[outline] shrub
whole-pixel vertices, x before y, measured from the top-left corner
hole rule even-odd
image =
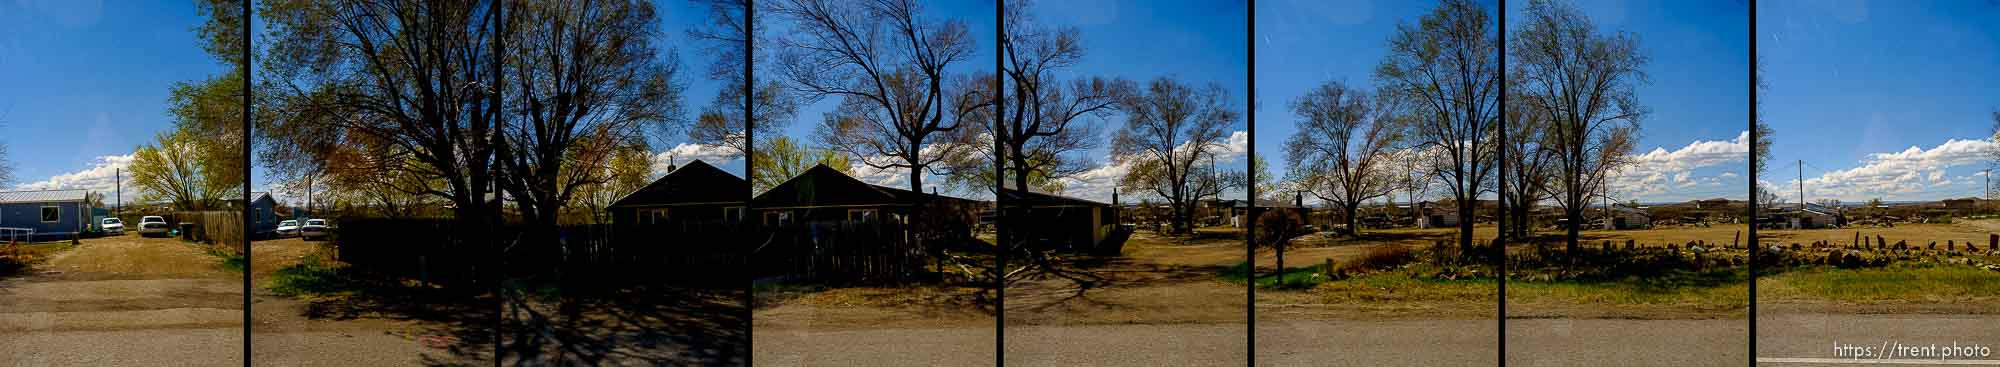
[[[1383,245],[1370,249],[1360,258],[1353,262],[1354,268],[1363,270],[1396,268],[1417,260],[1412,251],[1403,246],[1393,245]]]

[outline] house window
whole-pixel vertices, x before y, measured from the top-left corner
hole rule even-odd
[[[45,206],[41,208],[41,222],[46,223],[54,223],[60,221],[60,208],[55,206]]]
[[[763,213],[763,224],[769,226],[784,226],[792,223],[792,217],[790,211],[770,211]]]
[[[726,221],[733,222],[741,222],[744,216],[745,207],[738,206],[734,207],[723,207],[723,217]]]
[[[650,225],[658,225],[667,222],[669,213],[668,209],[645,209],[639,211],[640,217],[639,219],[641,224]]]
[[[850,209],[846,211],[847,217],[847,221],[854,222],[871,222],[877,219],[875,209]]]

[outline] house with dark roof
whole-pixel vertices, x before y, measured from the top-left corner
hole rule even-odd
[[[20,240],[25,241],[45,241],[72,238],[81,234],[89,227],[91,213],[89,209],[89,192],[85,190],[35,190],[26,191],[0,192],[0,241]]]
[[[818,165],[751,199],[758,219],[764,226],[784,226],[796,223],[823,222],[872,222],[885,221],[906,224],[910,216],[921,206],[936,206],[960,209],[950,211],[947,215],[965,217],[961,218],[926,218],[931,219],[964,219],[964,224],[974,223],[976,209],[980,203],[970,200],[865,183],[826,165]]]
[[[979,243],[972,239],[972,229],[978,222],[979,213],[991,207],[987,203],[866,183],[825,165],[817,165],[752,198],[753,218],[760,225],[764,240],[751,251],[759,275],[791,276],[822,281],[895,282],[933,276],[930,260],[943,251]]]
[[[659,179],[617,200],[606,209],[612,214],[614,226],[622,230],[644,230],[648,227],[658,227],[674,222],[740,221],[744,219],[745,207],[749,194],[749,182],[698,159],[683,166],[675,168]]]
[[[1015,189],[1010,182],[998,195],[999,201],[1005,204],[1007,214],[1022,221],[1019,225],[1020,233],[1032,242],[1055,249],[1111,255],[1116,255],[1122,248],[1122,241],[1106,241],[1114,238],[1117,228],[1116,212],[1112,204],[1047,193],[1032,187],[1028,190]]]

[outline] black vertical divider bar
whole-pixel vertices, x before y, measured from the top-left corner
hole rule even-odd
[[[1006,152],[1001,139],[1001,134],[993,134],[995,167],[995,242],[996,262],[991,274],[995,280],[994,312],[995,316],[995,366],[1005,366],[1005,290],[1007,286],[1006,258],[1009,244],[1006,230],[1009,215],[1006,209],[1004,195],[999,195],[1004,189]],[[995,27],[996,35],[995,68],[994,119],[992,128],[996,131],[1006,128],[1002,123],[1005,119],[1007,111],[1004,103],[1006,71],[1004,62],[1007,50],[1006,17],[1006,0],[995,1],[996,8]]]
[[[507,277],[500,272],[500,264],[504,260],[499,246],[489,242],[477,244],[487,248],[486,255],[492,255],[492,269],[485,269],[495,278],[491,286],[494,291],[494,317],[492,317],[492,331],[494,331],[494,367],[500,367],[500,359],[505,359],[500,342],[500,327],[507,324],[499,320],[506,316],[506,289],[499,284]],[[490,10],[494,27],[492,38],[494,42],[494,87],[494,120],[498,120],[500,107],[500,87],[504,82],[503,65],[504,59],[499,57],[507,51],[501,38],[506,38],[506,16],[500,12],[501,4],[507,0],[493,0]],[[481,235],[489,239],[491,235]],[[477,171],[485,168],[476,168]]]
[[[251,45],[252,32],[251,2],[246,0],[242,3],[241,20],[243,36],[241,42],[243,56],[240,71],[243,75],[243,133],[242,137],[244,173],[242,194],[245,199],[242,219],[246,235],[255,233],[249,213],[251,174],[249,167],[252,154],[250,141],[251,134],[251,105],[253,93],[251,71],[252,50]],[[251,331],[252,325],[252,293],[251,272],[245,271],[243,275],[243,328],[243,362],[245,366],[251,365],[252,345]],[[242,238],[243,244],[242,251],[246,263],[245,270],[249,269],[248,263],[252,261],[250,235]]]
[[[744,150],[744,174],[747,182],[754,182],[754,104],[754,60],[756,32],[755,0],[744,0],[744,31],[745,39],[743,92],[744,96],[744,131],[745,137]],[[740,265],[743,270],[744,289],[742,319],[744,331],[743,344],[745,366],[754,365],[754,350],[753,327],[755,269],[753,264],[754,254],[752,242],[763,234],[761,230],[753,230],[751,236],[737,247],[743,251]],[[744,197],[744,206],[737,219],[741,224],[751,217],[751,199],[755,194],[755,186],[750,184]],[[760,228],[761,222],[753,222],[753,228]]]
[[[495,312],[490,321],[494,348],[493,365],[497,367],[502,366],[503,357],[502,328],[505,315],[505,290],[502,284],[505,276],[503,272],[504,256],[499,246],[494,246],[495,242],[489,242],[481,245],[485,245],[492,266],[488,271],[493,274],[493,282],[490,286],[493,290]],[[502,97],[499,95],[504,84],[504,41],[506,20],[502,6],[507,0],[496,0],[490,4],[490,15],[492,19],[493,75],[492,95],[493,101],[494,119],[499,120]],[[481,235],[489,241],[494,241],[490,235]]]
[[[1507,148],[1510,143],[1507,136],[1508,125],[1506,120],[1508,91],[1506,53],[1507,26],[1506,17],[1507,9],[1505,0],[1500,0],[1498,4],[1497,31],[1498,46],[1497,55],[1499,68],[1498,87],[1498,139],[1496,160],[1499,169],[1498,180],[1499,191],[1497,208],[1503,212],[1496,214],[1496,239],[1494,244],[1498,263],[1498,284],[1496,304],[1497,340],[1497,356],[1498,366],[1504,367],[1506,363],[1506,288],[1508,275],[1507,268],[1507,204]],[[1525,205],[1517,202],[1513,205]]]
[[[1246,69],[1246,119],[1248,167],[1245,182],[1247,197],[1251,211],[1245,221],[1246,255],[1246,271],[1249,275],[1250,281],[1246,282],[1246,365],[1255,367],[1255,329],[1256,325],[1255,312],[1256,303],[1255,288],[1256,283],[1255,260],[1255,227],[1257,211],[1256,175],[1261,168],[1257,166],[1255,122],[1256,100],[1257,91],[1255,87],[1255,40],[1255,0],[1249,0],[1248,5],[1246,23],[1246,42],[1248,46]],[[1276,274],[1281,282],[1285,270],[1279,267]]]
[[[1757,89],[1758,85],[1757,51],[1756,0],[1749,0],[1748,7],[1749,70],[1749,119],[1748,123],[1750,142],[1748,152],[1750,167],[1746,184],[1749,189],[1748,203],[1750,222],[1747,243],[1750,245],[1748,291],[1749,298],[1747,319],[1748,323],[1748,365],[1756,365],[1757,302],[1756,291],[1758,254],[1761,250],[1757,234],[1758,220],[1757,207],[1759,158],[1756,147],[1760,138],[1757,125],[1758,117]]]

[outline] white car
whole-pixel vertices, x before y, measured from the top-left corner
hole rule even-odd
[[[139,234],[142,236],[160,235],[165,236],[170,235],[170,225],[165,221],[163,217],[157,216],[143,216],[139,225]]]
[[[278,238],[282,238],[296,236],[300,235],[300,223],[296,220],[285,220],[280,222],[275,231],[275,233]]]
[[[102,221],[101,226],[104,233],[108,235],[122,235],[124,232],[124,226],[122,222],[119,218],[104,218]]]
[[[298,228],[299,235],[306,240],[323,239],[329,236],[330,231],[324,219],[307,219],[304,225]]]

